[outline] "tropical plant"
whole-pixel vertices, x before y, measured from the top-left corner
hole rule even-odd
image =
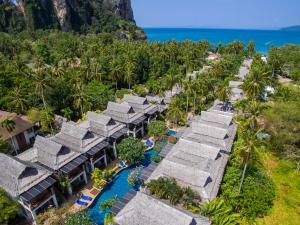
[[[128,137],[128,138],[122,140],[122,141],[118,146],[119,153],[119,157],[124,161],[131,165],[138,163],[143,159],[144,159],[144,147],[140,140],[132,137]]]
[[[85,212],[81,212],[73,214],[72,214],[66,219],[65,224],[66,225],[91,225],[93,224],[91,219],[87,216]]]
[[[16,202],[9,198],[7,194],[2,190],[0,188],[0,224],[8,224],[11,220],[15,218],[15,217],[19,211],[19,206]]]
[[[14,130],[15,129],[15,125],[16,125],[14,121],[11,117],[5,117],[1,122],[1,127],[5,129],[9,134],[13,149],[14,150],[16,155],[18,154],[18,151],[15,145],[15,143],[12,136],[11,135],[11,134]]]
[[[148,184],[147,182],[146,186],[152,195],[153,194],[157,197],[161,199],[165,199],[169,200],[171,204],[176,205],[180,200],[183,195],[183,191],[178,185],[175,179],[173,178],[166,178],[162,177],[155,180],[151,180]]]
[[[167,134],[168,130],[168,129],[164,121],[152,121],[148,126],[148,132],[150,136],[159,137]]]
[[[179,98],[177,97],[175,97],[171,102],[168,109],[166,116],[167,119],[172,123],[173,123],[178,126],[180,124],[178,123],[183,123],[185,120],[185,112],[181,107],[181,102]]]
[[[103,212],[110,210],[112,208],[116,201],[118,201],[118,196],[116,195],[112,198],[102,202],[100,205],[100,211]]]
[[[239,220],[240,216],[239,214],[233,212],[230,206],[227,206],[223,199],[219,199],[217,198],[209,202],[204,202],[204,203],[200,205],[200,214],[204,216],[208,216],[211,220],[213,224],[218,225],[232,225],[239,224]]]
[[[109,213],[105,215],[104,221],[104,225],[112,225],[116,224],[114,221],[114,215],[111,213]]]

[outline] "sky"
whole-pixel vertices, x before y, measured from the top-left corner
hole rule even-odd
[[[135,18],[138,25],[144,28],[151,27],[177,27],[200,28],[234,28],[257,29],[275,29],[289,26],[300,25],[300,0],[131,0]]]

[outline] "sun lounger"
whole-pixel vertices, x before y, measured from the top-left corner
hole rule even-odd
[[[153,142],[152,141],[148,139],[145,144],[149,147],[153,147]]]
[[[82,194],[81,197],[81,199],[88,201],[92,201],[94,199],[92,197],[88,196]]]
[[[120,167],[125,168],[126,166],[126,164],[121,160],[119,160]]]
[[[77,200],[76,203],[77,204],[81,206],[87,206],[88,204],[89,203],[79,200]]]

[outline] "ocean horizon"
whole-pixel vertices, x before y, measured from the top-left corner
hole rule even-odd
[[[147,34],[148,40],[152,42],[157,41],[165,42],[170,40],[183,41],[189,40],[193,41],[208,40],[212,45],[222,44],[226,44],[237,40],[241,41],[247,45],[252,39],[256,45],[256,51],[267,54],[270,47],[275,46],[280,47],[287,44],[300,44],[300,31],[290,31],[276,30],[249,29],[207,28],[143,28]]]

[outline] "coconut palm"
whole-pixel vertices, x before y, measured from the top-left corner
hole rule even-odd
[[[28,102],[23,93],[22,94],[22,89],[18,86],[12,90],[6,98],[6,99],[9,103],[10,108],[14,111],[18,113],[22,113],[26,111],[27,110]]]
[[[239,224],[239,220],[240,216],[239,214],[233,212],[231,208],[225,204],[224,200],[217,198],[209,202],[205,202],[200,205],[200,213],[201,215],[209,217],[213,224],[218,225],[232,225]]]
[[[11,135],[12,132],[14,131],[16,123],[15,125],[15,123],[11,117],[8,117],[4,118],[1,122],[1,127],[5,129],[6,129],[6,130],[9,134],[10,139],[12,144],[13,149],[15,152],[17,156],[18,152],[13,139]]]
[[[127,82],[129,90],[131,87],[132,81],[134,80],[135,74],[135,66],[136,66],[134,62],[132,61],[127,61],[125,67],[125,72],[124,81]]]
[[[186,113],[188,113],[189,107],[189,103],[190,95],[191,97],[194,93],[194,89],[195,91],[194,87],[193,82],[191,77],[188,78],[184,79],[183,80],[183,86],[185,91],[186,97]]]
[[[185,114],[181,107],[179,99],[175,98],[174,98],[170,104],[168,110],[167,114],[166,116],[169,121],[177,125],[179,124],[179,122],[185,119]]]
[[[118,60],[114,57],[109,63],[110,72],[109,73],[109,78],[113,81],[115,82],[115,89],[118,90],[118,82],[121,78],[122,77],[123,69],[121,65]]]

